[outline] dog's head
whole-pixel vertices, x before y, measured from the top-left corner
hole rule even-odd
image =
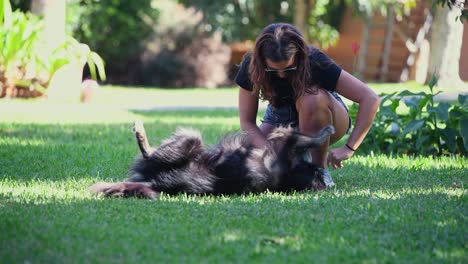
[[[264,164],[270,169],[270,173],[286,174],[285,183],[288,188],[299,190],[309,189],[318,190],[325,188],[323,177],[319,172],[318,167],[304,158],[310,156],[309,150],[315,148],[322,146],[335,131],[334,126],[326,126],[315,135],[308,136],[298,132],[293,127],[281,127],[274,129],[267,139],[271,150],[277,156]]]
[[[327,126],[320,131],[316,136],[308,136],[298,132],[293,127],[280,127],[273,130],[267,138],[270,155],[266,155],[264,161],[265,167],[269,169],[272,175],[278,175],[286,174],[290,175],[287,177],[293,186],[301,186],[307,188],[308,184],[304,184],[304,181],[309,182],[315,178],[311,175],[316,172],[316,167],[308,162],[305,161],[304,156],[309,155],[308,151],[313,148],[317,148],[323,145],[329,137],[335,131],[333,126]]]

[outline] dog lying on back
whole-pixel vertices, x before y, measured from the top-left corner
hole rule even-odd
[[[155,198],[162,192],[170,194],[184,193],[193,194],[235,194],[264,192],[268,190],[282,192],[308,190],[320,190],[325,188],[324,178],[313,164],[304,161],[303,154],[313,148],[320,147],[334,131],[333,125],[324,128],[314,137],[304,135],[291,128],[282,127],[274,129],[267,139],[267,146],[260,148],[255,148],[249,142],[246,133],[238,133],[227,135],[216,145],[209,147],[204,146],[199,132],[193,130],[179,129],[173,136],[166,140],[158,148],[152,148],[148,142],[143,124],[138,120],[133,126],[133,130],[142,155],[134,163],[130,170],[131,177],[122,183],[97,183],[89,188],[93,193],[107,196]]]

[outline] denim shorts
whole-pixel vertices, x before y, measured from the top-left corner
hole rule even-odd
[[[298,113],[294,104],[285,105],[278,107],[274,107],[270,104],[268,104],[266,111],[262,120],[261,119],[262,123],[267,123],[272,125],[276,127],[281,126],[290,125],[294,127],[298,127],[299,117]],[[347,107],[339,95],[335,92],[330,92],[330,94],[336,98],[343,106],[349,112]],[[351,128],[351,119],[349,116],[349,122],[348,133]]]

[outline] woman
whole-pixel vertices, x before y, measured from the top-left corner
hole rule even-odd
[[[275,126],[294,124],[298,126],[299,131],[305,134],[314,134],[327,125],[334,125],[336,132],[322,148],[311,151],[312,163],[319,166],[327,187],[335,186],[327,168],[328,164],[335,168],[343,167],[342,161],[349,159],[362,142],[370,128],[381,99],[365,84],[342,69],[323,53],[317,49],[308,45],[300,32],[290,24],[278,23],[267,26],[257,38],[253,52],[245,56],[235,80],[240,87],[239,94],[240,128],[248,133],[251,141],[255,146],[260,147],[265,144],[267,136]],[[343,137],[351,127],[351,120],[345,105],[338,94],[359,104],[359,108],[355,125],[345,145],[328,151],[328,147]],[[256,120],[259,99],[269,101],[261,126],[257,127]]]

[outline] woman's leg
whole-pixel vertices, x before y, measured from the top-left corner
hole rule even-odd
[[[333,125],[336,131],[324,145],[320,148],[311,151],[312,157],[312,162],[322,168],[327,168],[326,162],[327,158],[328,146],[336,142],[345,135],[349,127],[349,117],[348,113],[342,104],[328,92],[322,89],[318,89],[318,94],[306,94],[298,99],[296,103],[296,108],[299,114],[299,130],[306,135],[312,135],[318,133],[320,129],[321,129],[327,125]]]

